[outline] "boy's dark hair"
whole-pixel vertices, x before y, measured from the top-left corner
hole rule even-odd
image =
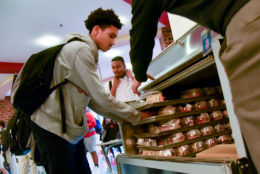
[[[123,57],[119,56],[114,57],[111,61],[111,62],[115,61],[119,61],[118,60],[122,62],[124,65],[125,63]]]
[[[0,127],[1,125],[4,129],[5,125],[5,122],[2,120],[0,120]]]
[[[85,23],[86,28],[88,29],[90,33],[95,25],[99,25],[102,28],[106,28],[108,26],[113,25],[120,30],[123,24],[121,23],[119,18],[112,9],[104,10],[101,8],[99,8],[90,13],[90,14],[86,20],[84,21]]]

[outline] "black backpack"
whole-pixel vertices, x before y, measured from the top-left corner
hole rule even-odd
[[[105,135],[102,136],[104,136],[102,141],[104,142],[108,142],[108,141],[120,138],[120,136],[119,125],[116,123],[112,121],[112,122],[109,123],[105,125]]]
[[[25,115],[21,112],[17,110],[16,110],[14,114],[10,120],[8,122],[7,129],[7,133],[6,137],[9,149],[10,148],[11,153],[16,155],[18,156],[27,154],[30,150],[30,146],[28,143],[31,133],[31,128],[30,117],[29,115]]]
[[[65,133],[66,131],[66,121],[64,105],[64,100],[61,86],[69,82],[65,78],[64,81],[51,88],[50,89],[50,84],[53,77],[53,72],[55,61],[58,55],[65,44],[61,44],[56,46],[48,48],[38,53],[34,54],[28,59],[23,68],[21,73],[21,79],[19,85],[14,94],[13,99],[13,106],[16,110],[15,113],[8,124],[8,133],[12,143],[9,145],[11,152],[17,155],[22,155],[28,151],[27,144],[31,133],[30,120],[30,115],[40,107],[54,90],[58,88],[59,92],[60,101],[62,118],[62,132]],[[79,38],[72,38],[69,42],[76,40],[81,41]]]

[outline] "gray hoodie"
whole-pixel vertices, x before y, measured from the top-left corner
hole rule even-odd
[[[65,37],[67,41],[75,37],[79,38],[84,42],[78,41],[73,41],[64,46],[56,60],[54,68],[54,76],[51,85],[53,86],[61,82],[65,79],[69,79],[69,82],[63,86],[63,90],[65,106],[66,120],[67,132],[62,134],[62,129],[60,108],[58,91],[56,90],[52,93],[41,107],[32,114],[32,121],[42,128],[59,136],[65,139],[71,143],[76,143],[84,136],[88,129],[87,124],[87,120],[85,110],[87,105],[88,106],[97,113],[111,118],[120,122],[123,120],[127,120],[135,124],[140,118],[140,112],[134,109],[130,106],[117,100],[108,92],[104,89],[103,84],[99,77],[97,70],[98,54],[98,49],[94,41],[88,36],[83,36],[79,34],[72,33]]]

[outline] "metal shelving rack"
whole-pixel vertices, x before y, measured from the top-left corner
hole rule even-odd
[[[172,94],[166,89],[171,87],[171,90],[177,93],[184,89],[193,87],[195,82],[199,81],[203,85],[208,84],[209,78],[215,83],[219,83],[222,89],[224,98],[226,102],[226,106],[229,116],[233,136],[239,159],[198,159],[190,157],[165,158],[147,157],[140,157],[140,155],[129,154],[121,155],[117,157],[118,174],[125,174],[140,173],[145,174],[152,173],[165,174],[172,173],[181,174],[185,173],[200,174],[226,174],[247,173],[249,164],[247,158],[245,147],[237,119],[233,109],[232,98],[231,98],[229,85],[223,68],[218,56],[218,51],[220,48],[220,44],[218,40],[219,36],[217,34],[213,34],[213,39],[214,43],[212,44],[214,57],[212,56],[204,56],[202,47],[201,34],[205,28],[201,26],[196,26],[191,30],[177,42],[172,44],[153,60],[149,67],[148,72],[157,79],[154,81],[149,81],[141,85],[142,93],[153,91],[159,91],[166,90],[166,94]]]

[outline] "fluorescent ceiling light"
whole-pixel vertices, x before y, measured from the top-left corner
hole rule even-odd
[[[61,39],[58,37],[50,35],[45,35],[47,36],[44,36],[40,38],[37,40],[36,41],[37,44],[44,46],[53,46],[58,44],[61,43]]]
[[[120,50],[116,49],[112,49],[108,51],[103,54],[105,57],[109,57],[112,58],[116,56],[120,56],[122,53]]]
[[[128,20],[126,17],[120,16],[119,16],[120,21],[124,24],[125,24],[129,21]]]

